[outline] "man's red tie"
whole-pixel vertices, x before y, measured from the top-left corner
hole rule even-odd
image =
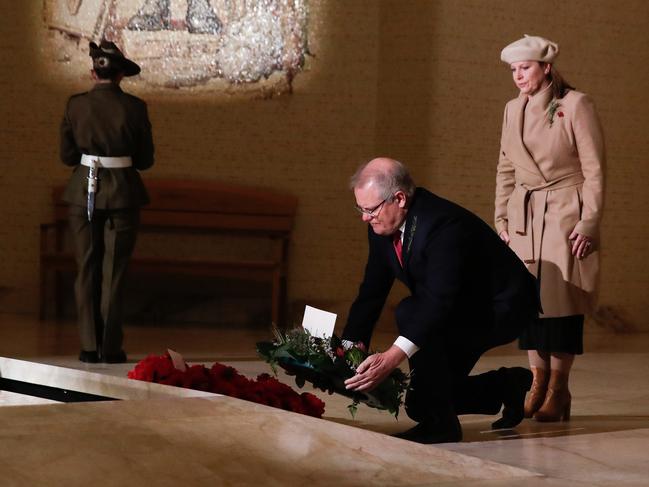
[[[399,262],[401,266],[402,268],[403,266],[402,247],[401,235],[401,231],[397,230],[393,236],[393,245]]]

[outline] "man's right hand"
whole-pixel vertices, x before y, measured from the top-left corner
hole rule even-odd
[[[400,363],[407,358],[406,353],[397,346],[393,344],[389,349],[384,352],[372,354],[368,357],[357,367],[355,375],[345,381],[346,390],[359,391],[370,391],[383,382]]]

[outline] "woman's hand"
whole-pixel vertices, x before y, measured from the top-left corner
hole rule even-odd
[[[499,236],[503,242],[509,245],[510,241],[510,238],[508,233],[506,230],[502,230],[504,231],[500,232]]]
[[[580,234],[573,230],[568,239],[572,242],[572,247],[571,249],[572,255],[581,260],[591,253],[593,250],[593,242],[592,238],[582,234]]]

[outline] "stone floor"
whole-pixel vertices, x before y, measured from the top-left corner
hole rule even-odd
[[[464,439],[461,443],[427,446],[414,444],[388,436],[413,424],[402,414],[397,422],[388,414],[361,406],[354,420],[347,411],[348,399],[319,393],[326,403],[325,418],[320,420],[221,396],[185,397],[182,391],[160,392],[170,388],[124,380],[127,371],[147,353],[162,353],[168,346],[181,352],[189,361],[210,364],[215,360],[228,363],[250,377],[270,369],[254,356],[254,342],[270,338],[270,332],[262,328],[231,329],[196,326],[128,326],[126,332],[130,363],[118,365],[85,365],[77,361],[76,331],[72,323],[39,322],[29,317],[0,314],[0,355],[29,361],[0,360],[0,374],[14,373],[11,368],[30,369],[35,377],[45,375],[46,381],[83,380],[121,390],[132,389],[133,400],[106,403],[34,404],[0,408],[0,457],[1,485],[143,485],[154,482],[159,485],[283,485],[306,482],[317,485],[563,486],[649,486],[649,387],[649,334],[615,335],[592,330],[586,336],[586,353],[577,359],[571,379],[573,399],[571,422],[542,424],[528,419],[514,430],[492,431],[489,426],[494,417],[462,416]],[[490,352],[477,364],[476,373],[499,366],[524,365],[525,357],[511,345]],[[373,346],[383,349],[394,337],[384,331]],[[0,404],[20,404],[20,399],[2,391]],[[281,381],[294,385],[290,377],[280,376]]]

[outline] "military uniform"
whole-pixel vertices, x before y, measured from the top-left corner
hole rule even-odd
[[[139,220],[139,207],[148,203],[148,196],[138,171],[150,168],[154,162],[154,150],[150,123],[145,102],[122,91],[117,82],[99,82],[88,92],[72,96],[68,101],[61,127],[60,157],[63,163],[74,168],[63,197],[70,205],[69,219],[73,237],[78,270],[75,288],[82,352],[95,352],[106,361],[123,354],[121,295],[126,268],[134,247]],[[87,217],[88,167],[80,164],[82,154],[97,156],[118,157],[131,156],[132,167],[98,169],[99,182],[95,198],[95,208],[91,223]]]

